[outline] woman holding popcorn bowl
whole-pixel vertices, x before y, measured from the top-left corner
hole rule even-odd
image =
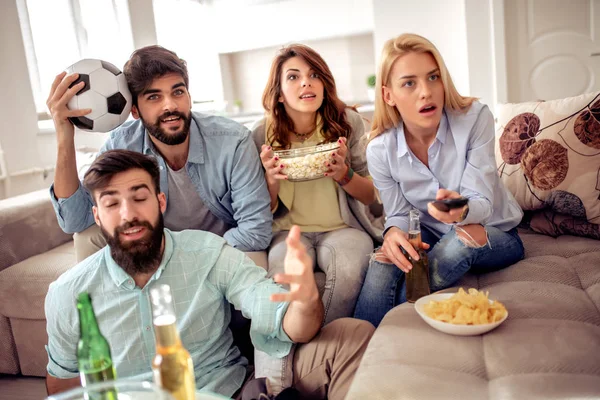
[[[266,116],[253,128],[253,135],[264,168],[274,214],[273,237],[268,256],[268,277],[282,272],[286,248],[285,239],[292,225],[299,225],[302,230],[302,240],[316,266],[326,274],[326,280],[322,299],[325,307],[324,325],[338,318],[351,316],[369,263],[369,256],[373,249],[373,239],[381,241],[382,223],[377,228],[366,207],[376,200],[375,188],[368,175],[365,153],[367,141],[362,117],[338,98],[334,79],[329,68],[321,56],[307,45],[294,44],[281,49],[273,60],[267,85],[262,98]]]

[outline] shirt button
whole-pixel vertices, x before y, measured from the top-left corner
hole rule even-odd
[[[133,282],[130,278],[127,282],[129,285],[133,284]]]
[[[163,170],[163,166],[158,167],[161,169],[159,170]]]
[[[146,331],[150,331],[150,326],[147,326],[146,329]]]

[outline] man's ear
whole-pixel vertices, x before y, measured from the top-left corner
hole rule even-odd
[[[161,192],[157,195],[157,197],[159,202],[159,206],[161,213],[165,214],[164,213],[166,210],[167,203],[165,193]]]
[[[131,109],[131,114],[133,118],[137,120],[138,119],[140,118],[139,112],[137,108],[137,106],[133,105]]]
[[[98,226],[101,226],[100,221],[98,214],[98,210],[97,206],[93,206],[92,209],[95,222]]]
[[[395,103],[391,97],[392,92],[391,89],[385,86],[382,86],[382,91],[383,99],[386,103],[392,107],[395,107]]]

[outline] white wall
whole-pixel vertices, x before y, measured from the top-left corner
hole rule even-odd
[[[203,93],[208,87],[220,89],[224,97],[232,100],[241,96],[247,109],[261,110],[260,99],[275,48],[284,43],[298,41],[310,44],[320,51],[332,69],[342,98],[349,102],[362,102],[366,96],[364,80],[375,68],[375,61],[385,40],[404,32],[414,32],[426,36],[437,45],[445,59],[457,87],[461,93],[478,96],[491,105],[506,98],[506,72],[504,54],[503,0],[291,0],[245,8],[229,6],[216,11],[226,18],[222,23],[212,14],[205,14],[199,19],[187,12],[186,23],[181,23],[183,0],[134,0],[137,8],[133,34],[135,44],[151,44],[156,38],[148,24],[155,13],[164,14],[164,8],[172,7],[175,18],[166,17],[172,20],[172,45],[183,35],[197,37],[198,45],[181,50],[183,57],[188,59],[190,70],[199,68],[217,72],[205,73],[203,79],[191,81],[193,93]],[[5,193],[4,184],[0,179],[0,198],[50,186],[53,178],[52,168],[56,159],[56,141],[53,132],[38,135],[37,117],[30,85],[15,0],[3,1],[0,17],[0,46],[5,61],[0,64],[0,84],[5,95],[0,98],[0,149],[4,151],[9,173],[13,174],[10,193]],[[104,140],[104,135],[77,132],[76,146],[100,147]],[[249,69],[255,72],[248,77],[244,71]],[[236,88],[244,88],[241,94],[236,94]],[[235,0],[217,0],[224,4]],[[353,36],[347,40],[341,36]]]
[[[28,70],[16,3],[15,1],[4,1],[0,15],[0,48],[4,57],[0,69],[0,85],[3,94],[0,98],[0,149],[2,149],[7,171],[2,171],[10,175],[17,175],[13,179],[5,178],[0,183],[2,197],[7,197],[34,190],[41,185],[39,174],[29,173],[33,168],[42,168],[36,143],[36,136],[38,131],[37,120],[37,114],[34,102]]]
[[[371,32],[373,28],[373,0],[290,0],[260,5],[240,6],[238,1],[234,0],[215,0],[214,20],[220,22],[213,33],[212,38],[217,44],[219,53],[235,52],[278,45],[282,43],[303,41]]]
[[[316,50],[326,61],[335,79],[339,97],[344,101],[350,104],[357,102],[365,102],[367,98],[367,88],[366,81],[369,74],[375,73],[373,38],[371,34],[358,35],[314,41],[305,41],[301,42]],[[231,98],[226,99],[231,103],[235,99],[243,100],[244,112],[262,112],[262,94],[266,84],[272,61],[280,46],[232,53],[227,57],[231,72],[233,87],[230,92]]]
[[[494,43],[493,32],[490,28],[493,22],[492,11],[492,0],[465,0],[466,26],[467,35],[468,59],[469,75],[468,73],[470,91],[469,95],[479,98],[481,102],[488,105],[494,113],[496,100],[494,81]]]
[[[458,91],[464,95],[470,95],[469,68],[467,45],[467,35],[465,11],[465,0],[373,0],[375,50],[378,61],[384,42],[403,33],[415,33],[423,36],[432,41],[441,53],[452,77]]]

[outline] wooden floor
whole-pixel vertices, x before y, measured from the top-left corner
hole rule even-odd
[[[0,375],[0,400],[44,400],[46,396],[45,378],[28,377],[9,375]]]

